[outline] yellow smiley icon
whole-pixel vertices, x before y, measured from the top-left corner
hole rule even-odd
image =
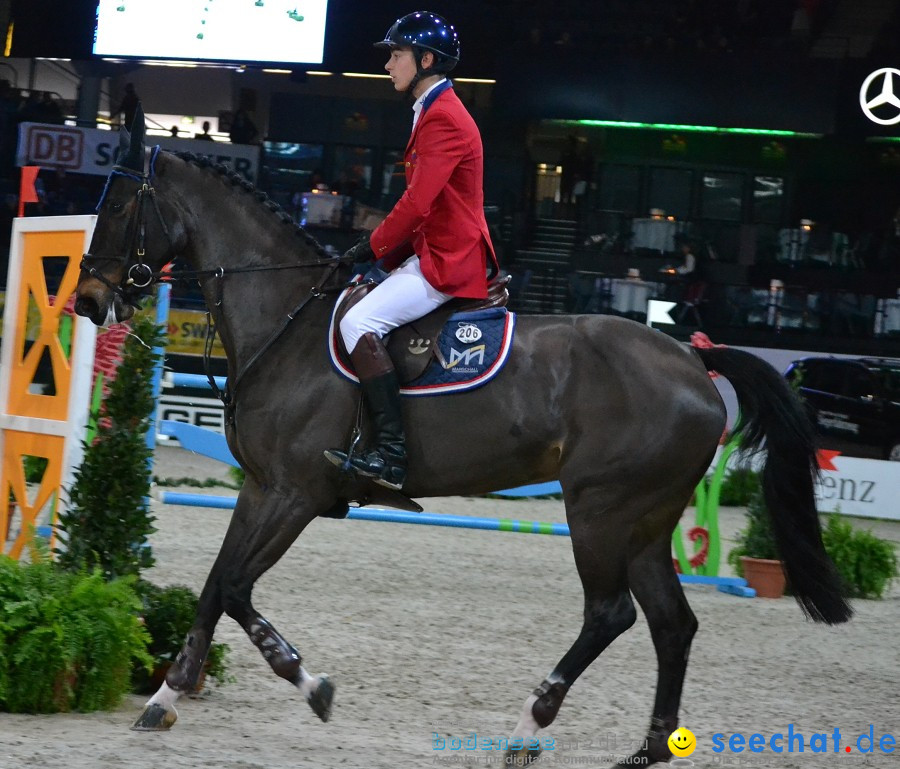
[[[680,727],[669,736],[667,743],[669,748],[674,755],[680,757],[685,757],[691,755],[694,751],[696,747],[696,739],[693,733],[685,727]]]

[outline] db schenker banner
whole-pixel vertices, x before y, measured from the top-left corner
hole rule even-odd
[[[119,138],[116,131],[26,122],[19,126],[16,162],[20,166],[31,165],[64,170],[71,172],[107,176],[112,168]],[[168,137],[150,137],[147,144],[158,144],[164,149],[175,151],[185,151],[208,157],[214,162],[226,164],[252,182],[256,181],[259,163],[259,147],[255,146]]]

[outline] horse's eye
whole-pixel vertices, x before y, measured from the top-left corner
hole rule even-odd
[[[114,202],[110,202],[109,207],[110,211],[114,213],[118,213],[122,211],[124,207],[123,203]]]

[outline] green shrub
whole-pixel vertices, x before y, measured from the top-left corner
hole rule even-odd
[[[185,486],[199,488],[211,488],[222,487],[232,489],[240,490],[244,479],[243,472],[240,468],[232,467],[229,470],[229,475],[236,480],[233,482],[212,478],[207,478],[202,480],[191,477],[165,477],[153,476],[153,483],[159,487],[172,487]]]
[[[881,598],[892,580],[898,577],[898,559],[893,544],[879,538],[869,531],[858,530],[837,515],[831,515],[823,532],[823,540],[827,551],[834,563],[848,591],[849,597],[862,598]]]
[[[11,712],[48,713],[73,710],[88,711],[113,708],[130,689],[133,664],[149,665],[150,658],[146,650],[149,637],[138,619],[140,601],[134,589],[135,580],[131,577],[106,582],[99,569],[88,574],[62,571],[45,557],[30,565],[0,555],[0,710]]]
[[[239,490],[242,487],[245,480],[245,473],[243,469],[239,467],[230,467],[228,471],[232,481]]]
[[[150,490],[150,461],[152,453],[146,442],[149,420],[155,405],[152,385],[154,368],[159,356],[153,348],[162,344],[163,332],[149,317],[139,313],[132,322],[132,330],[123,347],[123,358],[103,405],[94,442],[85,446],[84,458],[69,492],[69,504],[58,520],[59,539],[63,547],[57,551],[59,565],[74,571],[99,567],[108,579],[138,573],[154,564],[147,538],[154,530],[147,500]]]
[[[23,459],[23,466],[26,483],[41,483],[44,473],[48,464],[48,460],[43,457],[29,455],[25,455]]]
[[[719,504],[723,506],[748,506],[753,496],[760,488],[760,480],[759,473],[748,468],[738,467],[729,471],[722,481],[719,498]]]
[[[769,517],[763,497],[761,489],[757,489],[750,500],[746,513],[747,527],[738,533],[735,546],[729,553],[727,559],[737,575],[743,577],[743,568],[740,558],[745,557],[776,560],[780,559]]]
[[[143,601],[142,615],[145,627],[151,638],[149,650],[155,668],[165,667],[174,660],[194,622],[199,598],[190,587],[175,585],[163,588],[144,580],[139,588]],[[226,672],[226,656],[228,645],[221,643],[213,643],[207,656],[205,667],[207,675],[220,683],[230,680]],[[134,689],[140,693],[152,690],[150,677],[140,669],[136,669]]]

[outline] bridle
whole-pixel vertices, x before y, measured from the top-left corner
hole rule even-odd
[[[283,319],[281,323],[241,368],[232,382],[228,382],[224,391],[219,390],[211,371],[211,358],[218,320],[207,310],[207,337],[203,354],[204,368],[214,394],[224,403],[227,421],[234,422],[234,394],[240,381],[285,331],[290,324],[310,301],[343,291],[348,283],[327,286],[342,264],[351,261],[342,256],[325,258],[284,265],[256,265],[226,268],[219,266],[212,269],[171,271],[168,264],[161,271],[155,271],[145,262],[148,201],[168,242],[170,251],[175,255],[175,245],[159,206],[152,182],[156,158],[161,148],[157,145],[152,152],[148,172],[139,172],[126,166],[114,165],[97,207],[98,212],[102,207],[114,176],[124,176],[141,183],[136,193],[137,201],[132,218],[127,227],[126,248],[122,255],[109,257],[85,253],[80,264],[81,269],[91,277],[102,283],[125,302],[137,308],[139,298],[154,284],[178,280],[199,280],[211,277],[216,279],[214,307],[218,316],[223,303],[224,277],[233,274],[329,266],[322,278]],[[123,279],[117,284],[112,282],[101,272],[91,265],[91,261],[121,262],[123,266]]]
[[[139,173],[124,166],[114,165],[97,206],[99,212],[105,200],[113,177],[122,176],[138,181],[141,185],[136,194],[137,202],[134,214],[126,230],[127,235],[125,252],[121,256],[101,257],[87,252],[83,255],[80,266],[89,276],[102,283],[125,302],[138,308],[138,299],[151,285],[164,279],[167,271],[155,272],[144,260],[146,252],[147,201],[151,202],[158,221],[173,251],[174,244],[159,207],[152,181],[152,173]],[[122,263],[124,276],[119,284],[113,283],[100,271],[90,265],[91,261],[113,261]]]

